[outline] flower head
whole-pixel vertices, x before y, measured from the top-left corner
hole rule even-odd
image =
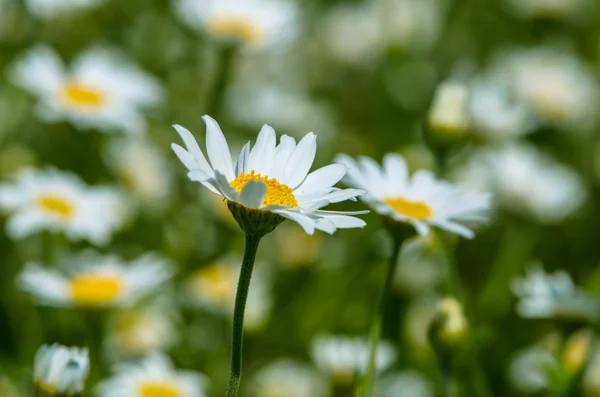
[[[121,55],[106,49],[92,49],[80,55],[74,62],[70,68],[66,68],[63,62],[53,49],[44,45],[38,45],[29,51],[13,65],[10,75],[12,81],[38,98],[37,114],[44,121],[53,122],[67,120],[80,129],[89,129],[96,128],[106,132],[117,130],[133,133],[142,133],[145,129],[145,121],[141,110],[157,105],[163,93],[157,81],[130,63]]]
[[[38,303],[42,305],[62,307],[84,307],[88,308],[107,307],[119,307],[130,306],[149,294],[171,277],[172,272],[169,266],[162,260],[152,255],[145,255],[127,264],[116,256],[101,256],[90,253],[85,253],[70,259],[64,265],[64,271],[45,268],[33,263],[27,264],[19,276],[18,281],[21,289],[31,294]]]
[[[97,6],[106,1],[107,0],[79,0],[75,1],[55,0],[25,0],[25,4],[30,12],[35,16],[41,19],[49,19],[68,14],[85,9],[90,9]]]
[[[323,397],[327,395],[325,385],[322,379],[311,368],[290,359],[279,359],[260,370],[254,378],[253,387],[254,392],[252,395],[258,397]]]
[[[248,47],[259,48],[280,43],[293,37],[297,29],[297,7],[293,1],[263,0],[174,0],[176,13],[182,21],[192,28],[206,32],[217,40],[226,41],[231,40],[240,41]]]
[[[227,142],[217,122],[208,116],[203,117],[207,127],[206,142],[209,164],[191,133],[181,126],[174,126],[186,145],[187,150],[176,144],[172,145],[173,150],[189,171],[188,176],[191,180],[199,182],[214,193],[222,196],[227,200],[234,216],[246,232],[256,232],[262,234],[270,231],[285,218],[295,221],[309,234],[313,234],[316,229],[332,234],[339,228],[350,228],[363,227],[365,222],[349,215],[361,214],[365,212],[346,213],[321,210],[326,205],[352,199],[361,194],[362,190],[352,189],[341,190],[332,186],[345,175],[346,167],[339,164],[328,165],[309,174],[316,152],[316,135],[310,132],[298,144],[293,137],[283,135],[277,146],[275,131],[266,124],[262,129],[253,148],[249,142],[244,146],[234,167]]]
[[[560,370],[560,365],[552,353],[544,347],[539,345],[535,345],[522,350],[516,353],[509,365],[508,370],[508,380],[515,389],[523,393],[532,394],[545,390],[551,387],[554,378]]]
[[[413,225],[421,235],[427,234],[432,226],[438,227],[471,239],[474,235],[472,230],[463,224],[466,222],[478,222],[486,220],[479,214],[490,207],[490,194],[470,194],[460,187],[444,181],[437,180],[430,171],[419,170],[410,178],[406,162],[402,156],[392,153],[385,155],[382,168],[371,158],[361,157],[358,162],[346,155],[339,155],[336,161],[348,167],[347,182],[350,186],[366,190],[366,194],[360,198],[378,213],[390,218],[394,221]]]
[[[37,352],[34,361],[34,382],[37,388],[42,391],[51,396],[64,396],[69,397],[78,395],[83,391],[85,382],[89,372],[90,365],[88,353],[88,349],[75,347],[69,348],[61,345],[55,344],[51,346],[43,345]]]
[[[19,174],[15,183],[0,184],[0,208],[12,214],[7,223],[7,232],[13,239],[20,239],[43,230],[64,232],[70,240],[87,240],[100,246],[108,243],[114,230],[121,226],[125,218],[125,205],[122,197],[114,188],[102,187],[88,187],[76,175],[49,168],[39,171],[28,169]]]
[[[176,370],[167,356],[159,353],[153,353],[137,364],[125,364],[115,367],[115,375],[99,384],[96,389],[97,395],[101,397],[205,397],[206,379],[201,373]]]

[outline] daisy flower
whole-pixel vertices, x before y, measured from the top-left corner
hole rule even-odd
[[[322,371],[330,374],[336,383],[345,384],[352,384],[356,375],[365,373],[367,369],[370,351],[369,346],[369,340],[362,338],[354,338],[338,336],[320,336],[313,341],[312,348],[312,356],[315,363]],[[376,370],[380,373],[392,365],[396,358],[396,352],[393,346],[389,343],[385,341],[380,341],[378,345],[375,357]]]
[[[280,359],[259,370],[254,378],[252,390],[252,395],[256,397],[323,397],[328,395],[323,379],[318,376],[312,369],[302,364],[290,359]]]
[[[221,41],[240,40],[246,47],[261,48],[282,43],[288,41],[294,37],[298,29],[297,15],[298,9],[294,1],[264,0],[174,0],[175,11],[183,23],[194,29],[207,33],[216,39]]]
[[[382,378],[381,397],[435,397],[434,385],[423,373],[413,370],[406,370],[393,374],[383,379]]]
[[[137,364],[123,364],[115,367],[115,376],[101,382],[96,388],[96,394],[101,397],[205,397],[206,379],[202,374],[196,372],[182,371],[175,369],[169,358],[161,353],[153,353]]]
[[[109,242],[113,232],[122,225],[125,218],[125,203],[123,198],[115,189],[107,187],[89,187],[76,175],[48,168],[43,170],[28,169],[20,173],[14,183],[0,184],[0,208],[11,214],[6,225],[8,235],[14,239],[20,239],[40,231],[46,230],[65,233],[68,238],[75,241],[84,239],[98,245],[104,245]]]
[[[429,114],[428,121],[432,130],[442,137],[462,136],[469,128],[470,120],[468,110],[468,106],[470,91],[466,85],[457,82],[447,81],[441,84],[436,90]]]
[[[595,6],[593,0],[529,0],[525,1],[519,0],[506,0],[513,12],[521,17],[526,18],[547,17],[559,19],[576,19],[580,17],[584,17],[588,14],[593,15]]]
[[[34,382],[37,388],[43,392],[51,396],[63,396],[70,397],[78,395],[83,391],[85,382],[89,373],[90,366],[88,350],[84,348],[78,348],[74,347],[70,348],[61,345],[55,344],[51,346],[47,345],[42,345],[37,352],[34,361]]]
[[[358,162],[346,155],[339,155],[336,161],[348,167],[347,184],[368,191],[361,199],[378,213],[401,223],[409,223],[415,227],[419,234],[424,235],[434,226],[468,238],[474,237],[473,231],[463,223],[468,222],[480,222],[486,220],[480,214],[490,208],[490,194],[467,193],[462,187],[438,180],[430,171],[420,170],[410,177],[404,157],[391,153],[385,156],[381,168],[373,159],[362,156]]]
[[[28,91],[38,99],[36,113],[45,122],[69,121],[80,129],[98,129],[105,132],[122,131],[133,133],[143,133],[147,125],[141,110],[155,106],[161,101],[162,89],[155,79],[128,62],[121,54],[105,49],[97,48],[89,50],[78,56],[68,69],[53,49],[45,45],[37,45],[16,62],[11,69],[9,77],[13,83]]]
[[[560,365],[552,353],[546,347],[539,345],[534,345],[516,353],[510,363],[508,369],[508,380],[513,387],[520,392],[528,394],[533,394],[541,392],[550,388],[553,380],[558,374],[560,370]]]
[[[25,0],[25,4],[27,7],[29,12],[40,19],[49,19],[57,17],[61,15],[67,15],[81,10],[94,8],[105,2],[107,0]]]
[[[154,291],[172,276],[172,271],[165,261],[149,254],[127,263],[115,256],[102,256],[86,252],[63,263],[64,270],[46,268],[34,263],[28,263],[18,277],[18,283],[21,289],[31,294],[37,303],[41,305],[71,308],[76,307],[94,308],[99,307],[124,307],[131,306]]]
[[[316,154],[316,135],[310,132],[298,144],[294,138],[283,134],[277,147],[275,131],[265,124],[252,148],[249,142],[244,146],[234,167],[227,142],[217,122],[209,116],[203,116],[207,129],[206,142],[209,164],[191,133],[179,125],[175,126],[186,146],[187,150],[173,143],[172,148],[189,171],[188,176],[191,180],[199,182],[214,193],[224,197],[238,222],[247,233],[267,234],[285,218],[296,222],[310,235],[319,230],[332,234],[339,228],[365,227],[365,221],[349,215],[363,214],[364,211],[349,213],[321,210],[326,205],[352,199],[364,192],[356,189],[340,189],[332,187],[346,174],[346,167],[340,164],[332,164],[309,173]]]

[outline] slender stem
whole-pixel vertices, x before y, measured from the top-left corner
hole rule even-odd
[[[249,289],[253,268],[259,243],[262,236],[253,234],[246,233],[245,240],[245,250],[239,278],[234,310],[232,341],[231,368],[230,376],[226,391],[226,397],[237,397],[239,389],[242,369],[242,359],[243,327],[244,315]]]
[[[376,353],[378,344],[381,337],[385,313],[397,265],[400,249],[404,239],[393,234],[394,242],[393,249],[388,264],[384,285],[378,297],[377,304],[377,308],[371,325],[370,336],[370,347],[368,369],[361,387],[358,391],[357,395],[363,397],[369,397],[373,386],[376,369]]]

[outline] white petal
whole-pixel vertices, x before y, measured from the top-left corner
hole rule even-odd
[[[229,148],[226,140],[219,125],[214,119],[207,115],[204,115],[203,119],[207,127],[206,140],[207,151],[212,167],[216,171],[218,171],[226,177],[228,182],[235,179],[233,165]]]
[[[259,209],[263,207],[264,200],[266,193],[266,185],[261,181],[255,180],[257,181],[249,181],[243,188],[239,198],[239,202],[246,207],[255,209]]]
[[[286,135],[282,135],[280,139],[280,143],[277,147],[275,151],[275,155],[272,163],[265,165],[265,171],[270,178],[276,178],[278,181],[283,177],[285,168],[290,157],[294,151],[296,146],[295,139],[291,137]]]
[[[199,170],[196,170],[188,172],[188,177],[190,180],[199,182],[210,190],[215,194],[222,195],[220,191],[217,187],[216,180],[212,177],[206,178],[206,174]]]
[[[362,219],[346,215],[327,215],[323,217],[327,219],[334,224],[336,228],[344,229],[349,228],[363,228],[367,223]]]
[[[189,130],[179,125],[174,125],[174,127],[182,139],[188,151],[193,157],[197,164],[197,168],[198,168],[209,174],[212,172],[212,169],[208,163],[197,142]]]
[[[325,217],[320,217],[315,219],[315,229],[320,230],[329,234],[334,234],[336,230],[336,227],[334,223],[329,219]]]
[[[249,171],[248,162],[249,164],[250,142],[247,142],[247,143],[242,149],[236,165],[235,175],[238,176],[243,172],[248,173]]]
[[[327,200],[331,203],[335,203],[347,200],[352,199],[365,193],[365,190],[353,189],[346,189],[342,190],[336,191],[327,195],[322,198]]]
[[[249,171],[253,170],[257,173],[264,175],[268,172],[264,169],[272,163],[275,155],[276,139],[276,134],[272,127],[265,124],[262,128],[257,138],[257,140],[250,153],[249,166]]]
[[[295,212],[283,210],[277,211],[272,211],[278,214],[299,224],[303,228],[306,233],[310,235],[314,234],[315,226],[314,221],[307,216]]]
[[[215,170],[215,185],[219,190],[223,196],[230,200],[238,202],[239,200],[239,195],[236,189],[230,186],[229,182],[224,175],[219,172],[220,171]]]
[[[468,239],[472,239],[475,235],[473,231],[466,227],[457,223],[448,221],[441,221],[434,223],[439,227],[446,230],[459,235]]]
[[[281,182],[282,183],[287,185],[293,189],[299,185],[306,177],[312,166],[316,153],[317,146],[316,143],[316,134],[309,132],[298,144],[294,152],[287,162]]]
[[[403,157],[397,154],[389,153],[384,156],[383,163],[385,175],[384,174],[385,183],[394,190],[398,191],[398,189],[394,189],[395,186],[403,187],[406,183],[408,176],[408,169],[405,161]]]
[[[173,143],[171,146],[172,149],[180,160],[189,171],[196,170],[196,169],[200,170],[205,175],[205,171],[199,169],[196,159],[188,152],[179,145]]]

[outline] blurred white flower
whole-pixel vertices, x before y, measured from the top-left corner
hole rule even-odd
[[[593,13],[595,5],[593,0],[505,0],[516,14],[524,18],[545,17],[566,19],[580,17],[585,17],[587,13]]]
[[[567,166],[557,163],[551,158],[534,147],[526,144],[510,144],[502,146],[484,149],[474,153],[465,166],[458,171],[458,179],[478,191],[493,191],[498,204],[508,209],[529,215],[543,223],[559,223],[580,208],[587,196],[586,188],[578,173]]]
[[[385,377],[381,380],[379,389],[382,391],[378,394],[382,397],[435,397],[435,391],[434,386],[430,380],[425,377],[422,373],[414,370],[405,370]]]
[[[299,27],[297,6],[293,0],[174,0],[175,12],[181,21],[193,29],[207,33],[218,40],[224,41],[239,40],[248,48],[262,48],[286,43],[295,38]]]
[[[178,341],[178,331],[175,322],[174,307],[166,302],[155,302],[146,307],[117,313],[111,322],[106,340],[106,349],[109,355],[116,358],[132,356],[140,356],[148,354],[154,351],[164,351],[173,346]]]
[[[407,166],[403,156],[389,152],[384,158],[382,167],[372,159],[362,155],[358,162],[346,155],[339,155],[335,160],[349,168],[345,179],[349,185],[368,192],[360,198],[378,213],[389,217],[398,222],[410,223],[422,235],[426,235],[432,226],[437,227],[468,238],[474,237],[473,231],[463,223],[468,222],[481,222],[487,219],[480,214],[489,208],[491,200],[490,194],[469,193],[460,187],[438,179],[429,170],[418,170],[413,176],[409,176]]]
[[[528,268],[524,277],[515,277],[511,283],[511,289],[518,299],[517,310],[520,316],[527,318],[543,318],[574,317],[588,318],[593,315],[595,308],[594,302],[590,301],[584,293],[576,288],[569,274],[564,271],[557,271],[551,274],[546,273],[540,265],[533,265]]]
[[[436,90],[428,117],[428,121],[430,128],[440,135],[460,135],[464,133],[469,129],[470,121],[468,107],[469,103],[470,91],[467,85],[451,81],[447,81],[441,83]]]
[[[211,264],[202,267],[190,275],[186,284],[184,300],[189,304],[196,305],[214,313],[224,315],[230,319],[233,312],[237,287],[242,260],[240,256],[231,255],[222,258]],[[272,300],[269,290],[267,277],[260,269],[265,266],[256,266],[252,279],[252,283],[249,292],[244,319],[244,329],[248,332],[252,332],[261,328],[268,319],[271,310]]]
[[[491,73],[507,84],[515,98],[530,108],[543,123],[565,128],[569,130],[578,130],[587,131],[596,124],[599,101],[598,86],[593,74],[584,63],[573,54],[549,48],[536,48],[507,51],[501,54],[493,65]]]
[[[417,236],[406,241],[402,245],[397,265],[397,270],[395,275],[394,284],[395,288],[401,292],[416,295],[421,294],[425,291],[433,291],[435,287],[441,283],[446,263],[443,251],[432,235],[425,236]]]
[[[63,396],[70,397],[79,395],[84,389],[85,382],[89,373],[90,365],[88,350],[84,348],[71,347],[71,348],[56,344],[50,346],[46,345],[41,346],[37,352],[34,361],[34,382],[37,388],[50,396]]]
[[[28,263],[18,277],[18,284],[20,288],[30,294],[41,305],[61,307],[127,307],[133,305],[156,290],[172,276],[173,270],[165,261],[151,254],[145,255],[128,263],[115,256],[102,256],[94,253],[84,252],[65,261],[61,270],[46,268],[34,263]]]
[[[472,126],[475,132],[491,139],[500,140],[520,137],[532,131],[535,126],[535,117],[525,105],[515,100],[508,87],[501,82],[496,81],[492,78],[482,77],[474,81],[471,88],[471,94],[469,104],[469,110]]]
[[[96,394],[101,397],[206,397],[205,389],[208,382],[204,375],[197,372],[183,371],[175,369],[169,358],[165,355],[158,353],[153,353],[136,364],[122,364],[115,367],[115,376],[101,382],[96,388]]]
[[[105,0],[25,0],[25,4],[27,7],[29,12],[40,19],[49,19],[58,17],[63,15],[67,15],[86,9],[90,9],[98,6],[107,1]]]
[[[175,128],[184,142],[187,150],[176,144],[171,146],[188,171],[188,177],[193,181],[199,182],[214,193],[227,199],[229,204],[242,209],[243,217],[252,212],[254,223],[249,227],[261,229],[264,217],[275,214],[298,223],[311,236],[317,229],[333,235],[337,229],[354,228],[363,228],[366,224],[364,220],[352,216],[366,213],[364,211],[348,212],[329,211],[320,209],[331,203],[353,200],[363,191],[355,189],[340,189],[333,187],[345,174],[347,168],[339,164],[332,164],[309,173],[316,155],[316,134],[310,132],[296,144],[296,139],[286,135],[281,136],[280,143],[276,146],[276,133],[270,126],[266,125],[262,128],[252,149],[249,142],[244,146],[234,168],[228,144],[217,122],[209,116],[204,116],[203,120],[207,126],[206,143],[208,155],[212,165],[209,164],[192,134],[186,129],[176,124]],[[273,219],[280,223],[279,218],[268,218]]]
[[[11,66],[9,77],[12,82],[28,91],[38,99],[36,111],[41,120],[48,122],[69,121],[80,129],[98,129],[105,132],[122,131],[133,133],[144,133],[147,124],[141,110],[154,107],[160,103],[162,96],[162,90],[158,81],[127,61],[121,54],[105,49],[97,48],[89,50],[79,56],[68,69],[53,49],[45,45],[37,45]]]
[[[365,373],[368,367],[369,356],[370,352],[368,339],[362,338],[355,338],[343,336],[332,336],[324,335],[314,338],[312,345],[312,357],[314,362],[321,371],[330,375],[336,383],[349,385],[353,383],[355,376]],[[387,341],[380,341],[376,353],[375,361],[377,371],[382,372],[392,365],[396,359],[396,352],[394,347]]]
[[[42,170],[27,169],[19,173],[15,182],[0,184],[0,208],[11,214],[6,226],[8,235],[14,239],[20,239],[40,231],[47,230],[65,233],[68,238],[75,241],[85,239],[97,245],[105,245],[110,241],[112,233],[123,224],[126,217],[126,204],[120,193],[111,187],[89,187],[75,175],[49,168]]]
[[[560,365],[552,353],[542,346],[532,346],[516,353],[509,364],[508,371],[508,380],[513,388],[522,393],[532,394],[546,390],[550,387],[553,378],[560,369]]]
[[[328,395],[326,384],[322,378],[313,370],[307,366],[290,359],[280,359],[263,368],[255,375],[252,386],[253,391],[252,395],[256,397],[324,397]]]
[[[105,157],[107,165],[118,175],[121,182],[135,197],[150,207],[154,208],[162,206],[171,193],[172,175],[170,168],[160,151],[147,140],[140,137],[128,137],[114,140],[108,145]]]

